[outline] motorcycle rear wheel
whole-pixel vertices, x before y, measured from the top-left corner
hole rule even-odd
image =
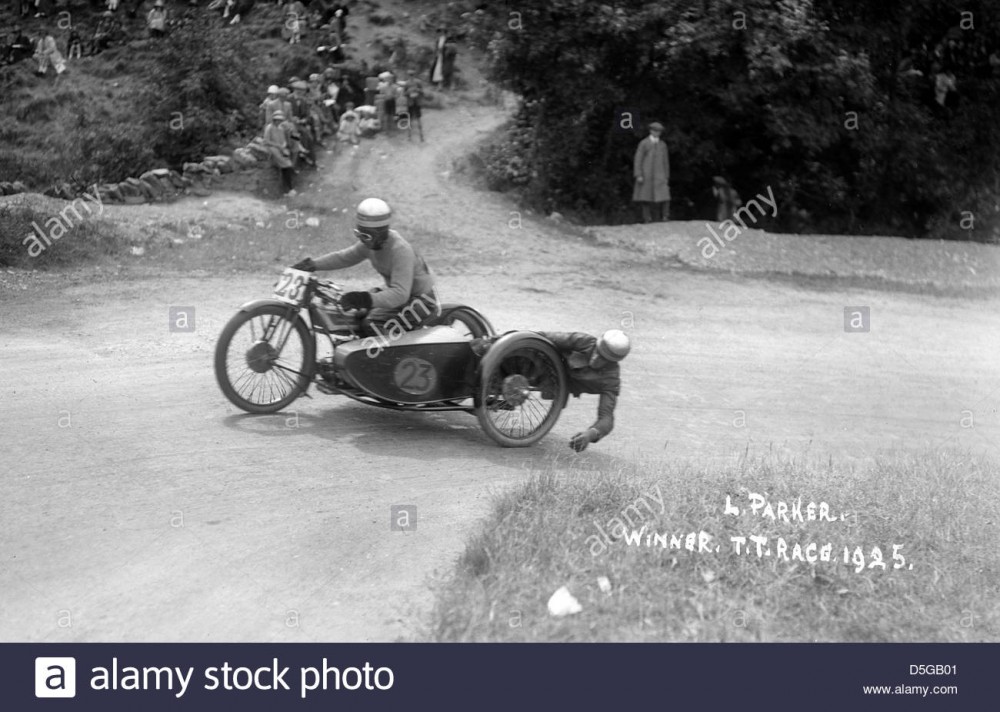
[[[250,413],[274,413],[283,409],[305,392],[312,380],[315,364],[315,341],[308,327],[294,309],[271,304],[236,313],[224,327],[217,344],[214,363],[216,378],[223,393],[234,405]]]

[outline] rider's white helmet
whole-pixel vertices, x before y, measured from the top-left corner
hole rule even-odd
[[[619,362],[628,355],[631,346],[629,337],[620,330],[614,329],[604,332],[597,342],[596,347],[598,354],[603,358],[609,361]]]
[[[358,205],[356,213],[356,223],[358,228],[365,228],[388,227],[391,219],[391,210],[388,204],[383,200],[376,198],[367,198]]]

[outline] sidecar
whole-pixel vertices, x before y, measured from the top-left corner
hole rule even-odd
[[[319,363],[317,385],[324,392],[341,394],[370,405],[398,410],[419,411],[459,410],[475,414],[486,433],[500,445],[508,447],[528,446],[540,440],[554,425],[568,398],[567,377],[562,359],[548,340],[535,332],[513,331],[498,337],[472,338],[462,330],[450,325],[436,324],[412,331],[366,338],[338,344],[331,359]]]

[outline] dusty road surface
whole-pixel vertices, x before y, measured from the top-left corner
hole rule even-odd
[[[211,357],[218,332],[242,301],[268,295],[274,274],[224,276],[208,271],[147,277],[74,279],[5,295],[0,323],[0,639],[7,641],[386,641],[417,636],[430,600],[427,581],[449,566],[494,493],[549,462],[559,469],[614,472],[639,458],[651,463],[684,460],[709,467],[745,451],[829,455],[843,468],[887,448],[952,447],[998,456],[1000,310],[996,297],[943,297],[825,284],[823,288],[681,270],[670,260],[599,244],[517,210],[499,196],[479,193],[447,176],[451,159],[498,122],[495,111],[475,107],[428,115],[428,144],[380,137],[337,159],[320,186],[356,198],[378,193],[396,206],[398,227],[421,247],[440,276],[442,299],[473,304],[490,317],[497,329],[601,330],[620,326],[634,337],[614,434],[579,456],[568,451],[567,439],[595,417],[596,397],[573,400],[550,435],[533,449],[505,450],[494,445],[467,414],[422,415],[388,412],[316,393],[277,416],[246,416],[227,403],[214,382]],[[417,505],[417,531],[390,532],[390,505]],[[846,333],[844,307],[868,306],[872,319],[869,333]],[[194,332],[168,331],[170,306],[194,306]],[[343,280],[363,287],[375,284],[368,268],[354,268]],[[248,208],[269,208],[245,197]]]

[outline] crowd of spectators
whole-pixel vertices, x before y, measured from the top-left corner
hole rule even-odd
[[[415,79],[396,81],[391,73],[385,71],[377,78],[367,78],[366,87],[376,85],[374,89],[360,87],[343,68],[330,66],[322,73],[311,74],[307,79],[291,77],[286,86],[272,85],[260,105],[260,124],[264,141],[271,153],[272,163],[280,172],[283,187],[286,192],[294,190],[293,179],[295,172],[302,167],[316,165],[316,149],[326,147],[324,142],[331,141],[334,149],[340,144],[359,145],[360,137],[382,131],[393,132],[398,127],[404,127],[411,133],[415,126],[424,141],[421,119],[422,83]]]
[[[12,33],[0,37],[0,66],[17,63],[33,57],[38,63],[37,74],[44,75],[50,65],[59,73],[65,70],[66,61],[98,54],[129,39],[138,39],[144,36],[155,38],[165,36],[173,26],[192,18],[190,9],[179,17],[172,17],[163,0],[87,0],[91,8],[99,11],[101,6],[106,7],[90,30],[79,20],[68,26],[58,23],[65,39],[56,39],[53,28],[46,24],[37,29],[38,35],[33,38],[26,33],[22,24],[15,25]],[[18,0],[15,11],[25,21],[48,18],[57,14],[52,0]],[[122,14],[133,20],[141,17],[141,29],[133,24],[131,35],[126,31],[121,18]],[[189,4],[196,5],[196,0],[192,0]],[[251,4],[254,0],[242,0]]]
[[[969,32],[954,27],[938,42],[932,46],[926,43],[911,51],[900,64],[898,71],[903,78],[908,80],[920,91],[924,92],[936,111],[946,115],[958,105],[962,91],[967,89],[971,81],[994,78],[1000,78],[1000,42],[997,37],[980,32]]]

